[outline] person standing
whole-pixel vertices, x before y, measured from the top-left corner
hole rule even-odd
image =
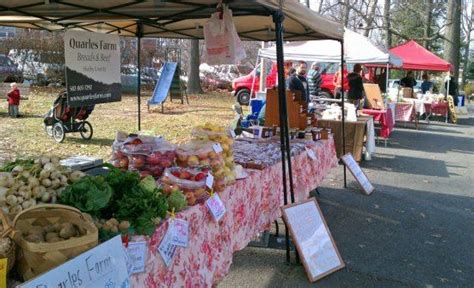
[[[308,72],[308,79],[307,77],[308,83],[308,89],[310,97],[311,99],[311,96],[319,96],[320,91],[321,87],[322,79],[320,72],[320,68],[316,62],[314,62],[311,67],[311,68]]]
[[[414,76],[413,71],[408,71],[405,77],[400,80],[400,86],[405,88],[409,88],[413,89],[416,86],[417,82],[414,78]]]
[[[361,76],[362,67],[361,64],[355,64],[353,70],[353,72],[349,73],[347,77],[348,79],[349,85],[348,98],[348,102],[353,103],[358,110],[360,103],[360,101],[364,95],[363,80]]]
[[[335,74],[333,80],[333,84],[335,87],[334,94],[337,99],[341,99],[342,85],[343,78],[346,78],[348,74],[347,73],[347,67],[345,63]]]
[[[19,117],[19,112],[20,96],[20,92],[18,88],[16,83],[11,83],[10,86],[11,90],[7,93],[8,111],[9,116],[15,118]]]
[[[296,72],[288,77],[288,90],[293,91],[299,91],[301,95],[301,100],[307,102],[307,90],[302,80],[301,79],[305,77],[300,75],[304,75],[304,69],[301,64],[297,67]]]
[[[458,85],[455,80],[453,71],[450,72],[450,80],[445,82],[445,88],[448,92],[448,95],[451,95],[453,98],[454,105],[457,106],[458,104]],[[449,81],[449,92],[448,89],[448,83]]]
[[[429,77],[427,73],[424,73],[422,76],[423,81],[421,85],[421,88],[422,94],[426,94],[426,92],[431,91],[432,91],[433,85],[433,84],[430,80],[429,82]]]

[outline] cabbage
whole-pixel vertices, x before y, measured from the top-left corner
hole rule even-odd
[[[142,179],[139,184],[140,188],[148,192],[154,192],[157,187],[155,181],[153,177],[149,175]]]
[[[174,207],[174,211],[177,212],[181,211],[187,204],[186,198],[182,192],[178,190],[175,190],[171,192],[168,198],[168,207],[171,212]]]

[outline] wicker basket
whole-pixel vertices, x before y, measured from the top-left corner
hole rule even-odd
[[[38,205],[20,212],[13,220],[14,238],[19,247],[17,257],[17,269],[19,274],[25,281],[35,277],[94,247],[98,244],[98,231],[95,225],[83,214],[78,210],[70,206],[55,204],[46,204],[44,205]],[[22,232],[27,231],[34,225],[44,226],[45,225],[68,222],[84,228],[88,233],[80,237],[75,237],[67,240],[51,243],[33,243],[25,240]]]
[[[13,267],[15,263],[16,254],[15,253],[16,249],[16,245],[14,241],[10,238],[10,234],[12,233],[12,229],[8,218],[4,213],[2,209],[0,209],[0,217],[2,222],[3,230],[0,237],[1,241],[9,241],[10,243],[10,248],[6,251],[3,252],[5,253],[0,253],[0,258],[7,258],[7,271],[9,272]]]

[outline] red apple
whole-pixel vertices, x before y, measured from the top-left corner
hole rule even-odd
[[[194,176],[194,181],[200,181],[204,180],[207,176],[207,173],[201,172],[200,172]]]
[[[162,161],[158,164],[161,165],[163,167],[167,168],[172,166],[172,164],[173,164],[171,160],[165,159],[164,160],[160,160]]]
[[[160,152],[156,152],[147,157],[147,162],[152,165],[159,165],[163,158]]]
[[[123,168],[127,168],[129,164],[128,158],[121,158],[119,162],[118,167]]]
[[[152,175],[150,171],[146,170],[142,170],[144,171],[140,171],[140,177],[143,178],[147,177],[148,176]]]
[[[193,175],[187,171],[182,171],[180,174],[179,178],[188,180],[192,178]]]
[[[133,156],[131,162],[131,166],[138,169],[144,166],[145,165],[145,161],[144,156],[139,155],[137,156]]]

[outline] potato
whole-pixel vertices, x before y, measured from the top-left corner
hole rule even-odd
[[[50,239],[55,238],[59,238],[59,236],[57,232],[50,232],[46,234],[45,239],[48,243]]]
[[[49,233],[48,234],[52,232],[56,232],[57,234],[57,230],[54,224],[50,224],[44,227],[44,229],[45,233]]]
[[[114,233],[118,233],[119,232],[118,227],[119,226],[112,226],[112,229],[111,227],[110,232]]]
[[[121,232],[127,232],[130,226],[130,225],[129,221],[124,221],[120,222],[120,223],[118,227]]]
[[[39,234],[44,235],[45,231],[43,227],[39,226],[33,226],[27,231],[28,235],[37,234]]]
[[[24,238],[29,242],[37,243],[44,242],[44,239],[42,235],[40,234],[30,234]]]
[[[68,239],[77,235],[77,231],[72,223],[64,223],[62,226],[61,230],[59,232],[59,236],[64,239]]]

